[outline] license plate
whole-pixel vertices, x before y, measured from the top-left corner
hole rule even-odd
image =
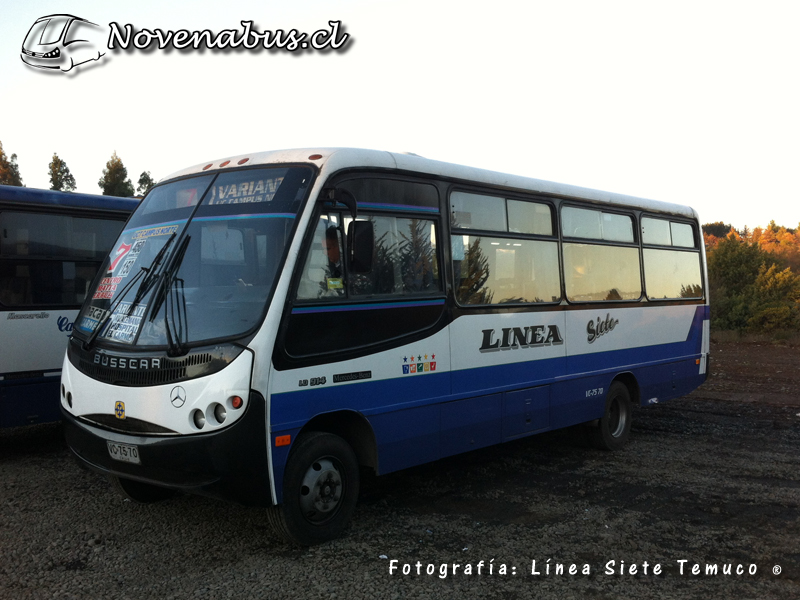
[[[108,441],[107,444],[108,450],[111,458],[119,461],[137,464],[141,464],[139,456],[138,447],[134,445],[116,443]]]

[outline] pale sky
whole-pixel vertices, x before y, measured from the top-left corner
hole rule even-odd
[[[428,158],[694,206],[704,222],[721,221],[751,228],[770,222],[797,228],[800,214],[795,178],[800,156],[800,2],[503,1],[288,0],[167,2],[154,0],[124,3],[65,1],[6,2],[0,10],[0,139],[7,154],[16,153],[25,186],[49,188],[48,165],[55,151],[68,164],[80,192],[101,193],[97,183],[108,160],[116,150],[134,184],[145,169],[157,180],[189,165],[237,154],[281,148],[343,146],[414,152]],[[109,23],[161,30],[241,29],[241,20],[252,20],[258,30],[295,29],[309,34],[337,19],[351,38],[344,53],[111,51],[93,67],[79,67],[65,75],[30,68],[20,60],[20,45],[37,17],[67,12],[108,28]]]

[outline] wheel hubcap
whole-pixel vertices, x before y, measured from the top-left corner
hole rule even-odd
[[[311,522],[318,523],[326,520],[334,515],[339,506],[343,490],[343,482],[341,474],[332,460],[327,458],[315,461],[305,474],[300,491],[300,503],[303,514]]]
[[[619,437],[625,430],[627,423],[627,414],[619,401],[615,398],[613,399],[609,408],[609,428],[613,437]]]

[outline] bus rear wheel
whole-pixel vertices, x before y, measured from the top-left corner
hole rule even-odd
[[[605,450],[617,450],[621,448],[627,443],[630,433],[632,418],[632,413],[630,393],[627,387],[621,381],[614,381],[610,387],[606,399],[605,413],[596,426],[590,427],[589,432],[590,440],[595,447]]]
[[[311,432],[302,435],[297,439],[289,456],[284,476],[283,504],[270,509],[269,518],[275,530],[287,540],[303,546],[315,545],[339,537],[344,531],[354,511],[359,491],[359,476],[358,463],[354,452],[344,439],[331,433]]]
[[[141,504],[149,504],[169,499],[175,495],[175,491],[150,484],[111,475],[109,479],[112,485],[117,492],[125,498],[134,502]]]

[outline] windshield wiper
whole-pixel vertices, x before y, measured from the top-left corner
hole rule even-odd
[[[139,288],[133,300],[129,306],[126,316],[130,316],[133,310],[156,283],[162,270],[159,268],[167,250],[174,240],[177,232],[173,232],[170,237],[158,253],[149,268],[142,267],[143,271],[148,272]]]
[[[170,237],[158,253],[149,267],[141,267],[139,271],[131,279],[120,292],[113,304],[105,315],[99,320],[97,325],[82,345],[84,350],[88,351],[108,324],[114,314],[122,301],[136,282],[144,276],[141,284],[133,301],[129,306],[125,316],[129,316],[135,307],[140,303],[142,299],[155,283],[157,276],[160,272],[158,268],[160,265],[168,248],[172,244],[177,232],[173,232]]]
[[[188,234],[182,241],[163,270],[159,278],[150,309],[150,322],[154,321],[162,305],[166,301],[164,317],[169,356],[179,356],[186,353],[186,349],[183,343],[184,338],[188,340],[188,323],[186,315],[186,306],[184,290],[184,281],[177,276],[191,238]]]

